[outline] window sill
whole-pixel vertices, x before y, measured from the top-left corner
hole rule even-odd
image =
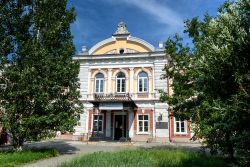
[[[150,135],[150,133],[148,132],[138,132],[135,134],[140,135]]]
[[[185,132],[181,133],[183,132],[174,132],[174,135],[187,135],[187,133]]]

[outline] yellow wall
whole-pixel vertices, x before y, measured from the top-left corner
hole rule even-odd
[[[116,41],[112,42],[109,43],[99,48],[93,52],[93,56],[94,55],[104,54],[112,50],[117,49],[117,53],[119,53],[119,51],[121,48],[125,49],[125,53],[127,48],[130,49],[132,49],[139,52],[149,52],[150,50],[150,49],[143,45],[139,43],[130,41],[127,41],[126,38],[122,38],[124,39],[116,39]]]

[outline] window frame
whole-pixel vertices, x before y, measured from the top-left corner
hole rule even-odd
[[[98,73],[95,75],[95,86],[94,87],[95,93],[104,93],[105,91],[105,78],[103,73]],[[96,77],[98,74],[102,74],[103,76],[103,78],[98,78]],[[103,81],[102,91],[103,90],[102,92],[100,91],[101,89],[100,90],[101,86],[101,81]],[[98,81],[99,82],[99,86],[98,87],[99,91],[97,91],[97,86],[96,88],[97,82]]]
[[[175,116],[174,119],[174,133],[177,134],[185,134],[186,136],[187,132],[187,120],[182,120],[179,118],[178,117],[179,120],[176,120]],[[182,124],[180,123],[184,122],[184,128],[185,132],[181,132],[181,129],[182,129],[181,126]],[[180,124],[179,125],[180,131],[178,132],[177,133],[177,128],[176,123]]]
[[[137,114],[137,134],[150,134],[150,115],[148,114]],[[144,131],[144,122],[147,121],[148,123],[148,131]],[[140,115],[144,116],[148,116],[148,120],[144,120],[143,118],[143,120],[139,120],[139,116],[142,116]],[[140,131],[139,122],[142,121],[143,123],[142,128],[143,126],[143,131]]]
[[[119,93],[126,93],[126,75],[124,74],[126,73],[124,73],[120,71],[120,72],[119,71],[116,75],[116,91],[114,92]],[[125,77],[118,78],[117,75],[121,72],[122,73],[125,75]],[[124,91],[120,91],[122,90],[122,85],[121,87],[122,83],[122,80],[124,80]],[[118,92],[117,89],[118,91],[118,79],[120,83],[120,88]]]
[[[102,113],[98,114],[92,114],[92,126],[91,131],[97,133],[95,132],[103,133],[104,131],[104,114]],[[103,130],[99,131],[94,131],[94,123],[95,121],[94,116],[102,116],[102,121],[101,119],[102,123],[101,125],[102,125],[101,129]],[[99,120],[100,122],[100,119]],[[98,125],[99,127],[99,124]]]
[[[140,71],[142,72],[138,73],[138,86],[137,84],[138,88],[138,93],[148,93],[149,91],[149,81],[148,74],[144,71]],[[144,83],[146,78],[147,82],[147,88],[146,86],[147,90],[145,92],[144,89],[145,88],[144,85],[145,87]],[[140,73],[144,73],[143,72],[148,76],[146,77],[140,77]],[[142,80],[142,91],[140,91],[140,80]]]

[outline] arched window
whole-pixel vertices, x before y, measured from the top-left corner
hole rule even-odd
[[[125,74],[123,72],[119,72],[116,77],[116,92],[119,93],[125,93],[125,85],[126,87],[125,80],[126,82]]]
[[[104,75],[102,73],[98,73],[97,75],[96,73],[95,80],[95,92],[98,93],[103,93],[104,91]]]
[[[140,72],[138,76],[138,88],[139,92],[148,92],[148,77],[147,73],[144,72]]]

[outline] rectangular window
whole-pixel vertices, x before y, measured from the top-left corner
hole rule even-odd
[[[103,132],[103,115],[93,115],[93,131],[96,132]]]
[[[186,127],[185,124],[186,126],[185,120],[179,118],[175,118],[175,133],[185,134],[186,132]]]
[[[138,115],[138,132],[144,133],[148,133],[149,131],[149,116],[147,115]]]
[[[104,85],[104,79],[103,78],[99,79],[100,78],[96,79],[95,90],[96,93],[103,93]]]
[[[117,81],[116,85],[117,83],[116,87],[117,85],[117,92],[120,93],[124,93],[125,91],[125,78],[120,78],[122,79],[118,78]]]
[[[139,86],[139,92],[147,92],[148,90],[148,78],[139,78],[139,83],[138,88]]]

